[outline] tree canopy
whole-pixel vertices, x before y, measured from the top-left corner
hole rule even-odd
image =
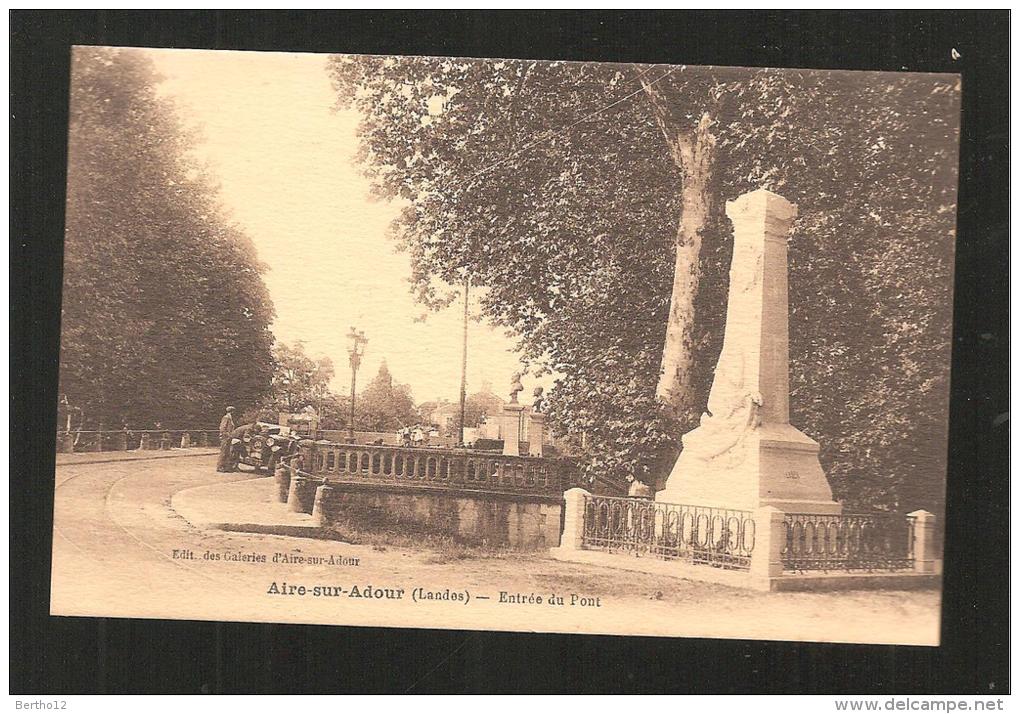
[[[278,341],[274,346],[273,351],[275,368],[272,380],[273,390],[270,406],[277,411],[295,412],[310,406],[319,411],[323,410],[323,405],[331,396],[329,385],[334,375],[334,365],[328,357],[313,358],[307,355],[303,343],[299,341],[292,346]]]
[[[695,423],[704,406],[722,336],[732,229],[724,214],[724,202],[754,188],[769,188],[800,206],[790,241],[792,421],[822,444],[822,460],[838,497],[853,505],[942,508],[959,86],[950,76],[619,65],[587,63],[336,56],[329,67],[341,108],[354,107],[362,114],[360,160],[378,195],[404,205],[392,235],[411,256],[413,290],[426,305],[446,305],[465,278],[485,288],[482,309],[488,321],[511,330],[532,370],[561,374],[547,396],[548,411],[558,429],[583,438],[588,469],[630,472],[645,480],[669,470],[681,434]]]
[[[373,431],[393,431],[416,424],[419,418],[410,388],[406,385],[395,383],[384,360],[374,378],[362,389],[355,403],[355,424],[358,429]]]
[[[241,408],[258,403],[269,389],[272,367],[270,323],[274,312],[261,276],[263,268],[248,237],[225,217],[217,201],[217,186],[188,153],[192,138],[183,130],[171,104],[157,93],[158,80],[150,60],[137,51],[77,46],[72,54],[72,68],[60,379],[60,392],[89,426],[183,426],[214,424],[227,403]]]

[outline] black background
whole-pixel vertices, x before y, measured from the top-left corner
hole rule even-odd
[[[605,13],[591,12],[16,12],[11,13],[11,248],[10,689],[12,693],[223,692],[541,692],[979,693],[994,696],[1008,691],[1008,112],[1009,12],[764,12]],[[942,647],[930,648],[215,623],[48,617],[69,59],[69,47],[76,44],[653,62],[660,63],[958,72],[963,75],[963,107]],[[705,602],[704,618],[712,618],[712,602]]]

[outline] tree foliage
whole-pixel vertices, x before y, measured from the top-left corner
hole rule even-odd
[[[548,395],[548,410],[558,429],[583,438],[589,469],[632,472],[644,479],[667,471],[683,434],[703,410],[722,339],[732,230],[724,213],[725,201],[755,188],[769,188],[800,206],[790,242],[792,420],[822,444],[822,460],[838,497],[854,505],[940,508],[944,473],[958,86],[955,77],[791,70],[645,67],[583,63],[338,56],[330,64],[340,107],[355,106],[361,114],[361,161],[379,196],[405,205],[392,234],[411,256],[413,289],[422,301],[435,307],[449,302],[464,277],[485,288],[481,309],[492,323],[511,329],[533,369],[562,375]],[[663,388],[664,352],[679,345],[680,393]],[[687,305],[673,330],[670,303]]]
[[[303,343],[299,341],[292,346],[279,342],[274,345],[273,351],[275,368],[272,380],[272,397],[269,405],[276,411],[295,412],[310,406],[319,412],[331,396],[329,385],[334,375],[334,366],[328,357],[313,358],[307,355]]]
[[[360,393],[355,403],[355,425],[359,430],[378,431],[394,431],[416,424],[419,418],[410,388],[406,385],[395,383],[387,365],[383,361],[377,374]]]
[[[214,424],[227,403],[241,408],[257,403],[268,390],[272,370],[270,322],[274,313],[252,242],[225,218],[216,198],[217,186],[188,155],[190,137],[182,129],[171,104],[157,93],[158,80],[148,59],[132,50],[80,47],[73,51],[72,68],[60,382],[60,391],[90,426],[129,426]]]

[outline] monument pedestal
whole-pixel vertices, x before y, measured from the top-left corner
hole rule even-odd
[[[529,416],[528,431],[528,445],[529,443],[528,455],[534,457],[542,457],[544,453],[545,429],[545,415],[539,412],[532,411]]]
[[[840,514],[842,507],[834,499],[818,458],[819,444],[793,426],[786,425],[766,425],[749,432],[722,454],[712,448],[711,434],[699,434],[700,427],[684,436],[684,449],[673,468],[664,489],[655,496],[657,501],[742,510],[753,510],[763,506],[771,506],[785,512],[800,512],[824,514]]]
[[[512,403],[503,406],[502,421],[503,440],[504,444],[502,454],[508,456],[520,456],[520,449],[521,417],[524,407],[516,403]]]
[[[770,191],[757,190],[727,203],[726,211],[734,226],[733,256],[730,269],[725,334],[708,401],[708,409],[697,428],[683,436],[683,449],[663,489],[656,496],[657,501],[746,510],[769,506],[787,512],[839,514],[842,506],[834,500],[818,458],[819,444],[789,423],[789,357],[787,237],[796,214],[796,206]]]

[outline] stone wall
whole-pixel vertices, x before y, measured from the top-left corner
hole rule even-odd
[[[384,531],[393,528],[404,532],[420,531],[451,536],[464,543],[524,550],[542,549],[555,546],[559,543],[562,501],[548,497],[524,496],[440,489],[396,487],[367,484],[331,483],[321,489],[315,500],[316,515],[323,526],[336,527],[341,533],[345,523],[352,523],[361,528]]]

